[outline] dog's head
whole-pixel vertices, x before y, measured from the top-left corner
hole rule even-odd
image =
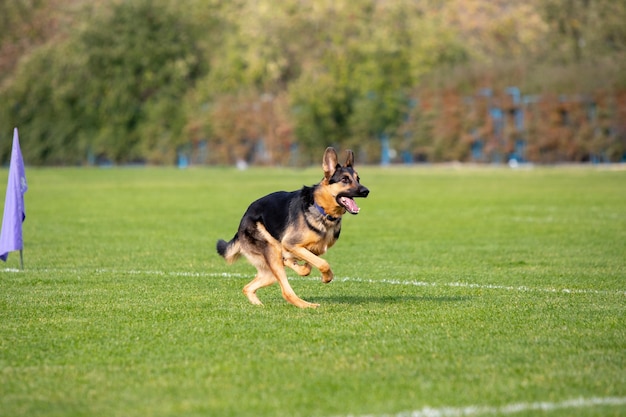
[[[337,153],[332,147],[328,147],[324,154],[323,160],[324,182],[327,184],[328,190],[335,200],[337,204],[351,214],[358,214],[360,209],[353,199],[356,197],[367,197],[369,193],[369,189],[360,184],[360,179],[353,166],[354,162],[354,153],[350,150],[346,150],[347,156],[344,166],[338,163]]]

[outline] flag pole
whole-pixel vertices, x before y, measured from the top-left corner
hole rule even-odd
[[[21,249],[19,250],[20,254],[20,266],[21,270],[24,270],[23,253],[23,249]]]

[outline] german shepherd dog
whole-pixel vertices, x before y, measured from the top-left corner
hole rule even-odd
[[[289,284],[284,267],[288,266],[301,276],[309,275],[313,265],[321,272],[323,283],[329,283],[333,278],[333,273],[327,261],[319,257],[336,242],[340,235],[342,215],[346,213],[358,214],[359,208],[353,199],[355,197],[367,197],[369,190],[359,182],[359,176],[353,167],[355,154],[348,149],[346,162],[343,166],[339,164],[336,151],[330,147],[325,150],[323,158],[324,178],[317,184],[310,187],[304,186],[301,190],[290,192],[281,191],[270,194],[257,200],[250,205],[242,218],[237,232],[231,241],[217,240],[217,252],[229,263],[233,263],[242,253],[257,270],[256,277],[242,289],[251,304],[262,305],[256,294],[256,290],[278,282],[285,300],[300,308],[317,308],[319,304],[311,303],[299,298]]]

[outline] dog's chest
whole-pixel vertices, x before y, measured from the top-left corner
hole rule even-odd
[[[337,222],[332,222],[332,224],[328,225],[329,222],[322,222],[318,223],[314,234],[309,235],[308,243],[305,246],[308,250],[317,255],[324,254],[338,239],[341,228],[341,221]]]

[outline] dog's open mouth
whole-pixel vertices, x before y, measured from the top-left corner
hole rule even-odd
[[[341,196],[337,198],[338,203],[348,211],[349,213],[354,214],[358,214],[360,210],[360,209],[356,203],[353,199],[346,196]]]

